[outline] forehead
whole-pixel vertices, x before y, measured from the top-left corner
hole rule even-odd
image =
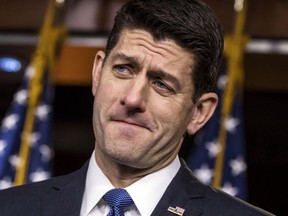
[[[112,58],[116,55],[123,54],[138,60],[139,62],[144,64],[148,63],[150,67],[160,67],[160,68],[176,72],[183,72],[187,73],[191,76],[193,64],[193,55],[183,48],[179,46],[176,42],[170,39],[163,40],[159,41],[155,41],[150,33],[146,31],[137,29],[127,30],[129,29],[125,29],[121,32],[119,40],[117,44],[113,49],[110,54]]]
[[[129,48],[125,46],[129,46],[130,49],[134,47],[137,49],[141,48],[146,48],[146,52],[149,52],[161,55],[167,57],[168,55],[175,56],[182,56],[182,58],[185,54],[188,58],[192,58],[192,54],[191,54],[187,51],[178,45],[177,44],[174,40],[170,39],[161,40],[159,41],[155,41],[152,35],[148,32],[143,30],[137,29],[124,29],[121,33],[117,44],[114,49],[121,48]]]

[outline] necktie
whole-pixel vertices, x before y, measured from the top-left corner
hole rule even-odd
[[[132,199],[128,193],[125,189],[117,188],[116,188],[107,192],[103,197],[103,198],[111,208],[107,216],[124,216],[124,212],[134,203]]]

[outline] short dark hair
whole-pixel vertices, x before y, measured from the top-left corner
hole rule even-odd
[[[115,18],[113,27],[109,35],[106,50],[106,57],[108,57],[111,51],[117,44],[122,31],[125,29],[140,29],[149,32],[153,37],[155,41],[170,39],[174,40],[178,45],[192,53],[195,62],[194,66],[191,70],[194,89],[193,101],[195,102],[203,93],[213,91],[219,66],[221,62],[223,49],[223,34],[222,29],[216,17],[210,8],[200,0],[132,0],[123,5],[117,13]]]

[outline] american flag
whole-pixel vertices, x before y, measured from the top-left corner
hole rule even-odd
[[[218,138],[221,119],[221,105],[223,90],[227,82],[226,68],[224,64],[222,71],[218,79],[216,90],[219,100],[218,106],[212,118],[207,124],[194,138],[195,145],[188,156],[187,161],[188,164],[196,176],[204,183],[211,186],[215,175],[222,175],[221,185],[220,189],[232,195],[245,200],[247,196],[246,189],[246,173],[245,150],[242,109],[241,97],[241,93],[239,90],[234,97],[232,109],[230,116],[224,122],[224,126],[226,130],[226,141],[224,155],[223,167],[220,173],[215,173],[215,168],[216,158],[220,150],[220,146],[218,142]]]
[[[52,151],[50,139],[50,125],[52,110],[51,104],[52,100],[52,91],[51,86],[48,82],[48,77],[46,73],[42,78],[42,90],[38,102],[35,107],[33,128],[32,133],[29,134],[29,158],[21,158],[20,152],[23,135],[24,123],[25,125],[28,102],[31,91],[29,91],[29,83],[35,74],[35,70],[32,66],[28,66],[23,77],[23,80],[14,96],[11,106],[8,111],[2,122],[0,133],[0,189],[4,189],[9,187],[14,186],[15,176],[16,175],[22,160],[28,160],[26,171],[25,182],[28,183],[43,180],[49,178],[51,175],[51,167]]]
[[[16,185],[34,182],[46,179],[51,176],[51,165],[53,154],[50,138],[50,128],[52,113],[52,103],[53,95],[52,86],[49,81],[59,54],[59,50],[64,41],[66,34],[66,30],[62,25],[64,16],[58,16],[63,13],[64,4],[54,1],[49,1],[47,12],[40,32],[36,49],[32,58],[30,66],[26,68],[21,85],[15,95],[10,108],[6,116],[3,120],[0,130],[0,189],[8,188]]]
[[[218,106],[214,115],[203,129],[196,136],[194,140],[195,145],[186,159],[190,167],[198,178],[204,183],[221,189],[231,195],[244,200],[247,199],[247,191],[246,172],[247,166],[245,160],[245,153],[244,126],[242,108],[242,93],[244,76],[243,59],[245,47],[248,41],[248,38],[244,31],[247,9],[247,1],[241,1],[239,5],[235,3],[234,8],[236,13],[234,30],[233,34],[229,34],[225,36],[225,47],[224,52],[225,60],[222,65],[218,79],[217,85],[215,90],[219,98]]]

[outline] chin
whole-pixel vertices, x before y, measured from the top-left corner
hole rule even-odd
[[[130,167],[137,168],[141,169],[147,167],[147,164],[146,166],[144,165],[142,159],[143,161],[143,156],[136,155],[131,152],[127,151],[123,152],[120,151],[116,152],[112,153],[114,154],[110,154],[111,158],[113,158],[114,161],[120,164]],[[133,156],[133,157],[130,156],[134,155]]]

